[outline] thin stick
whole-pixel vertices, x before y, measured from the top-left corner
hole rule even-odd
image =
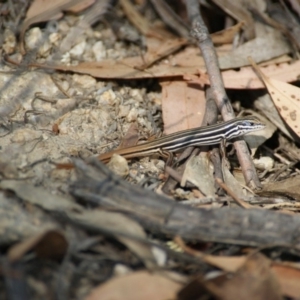
[[[208,31],[201,17],[199,5],[197,0],[187,0],[187,9],[190,20],[192,24],[192,29],[191,34],[197,41],[206,65],[207,71],[210,81],[213,97],[222,116],[225,121],[235,118],[234,112],[229,99],[226,93],[221,75],[215,50]],[[261,188],[261,184],[258,177],[252,160],[246,143],[242,140],[234,142],[234,144],[240,165],[247,185],[254,189],[257,188]]]
[[[234,193],[220,178],[215,178],[216,182],[220,185],[220,187],[226,191],[228,195],[230,195],[235,202],[240,206],[247,209],[252,208],[252,206],[247,203],[239,198]]]

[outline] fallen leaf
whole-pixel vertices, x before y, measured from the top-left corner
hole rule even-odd
[[[256,38],[245,43],[234,49],[225,55],[219,56],[219,63],[222,69],[229,69],[241,67],[249,65],[248,57],[252,56],[254,60],[258,63],[260,63],[282,55],[289,53],[291,50],[289,44],[283,39],[281,34],[277,30],[273,30],[267,33],[263,36],[256,37]],[[262,49],[258,52],[257,49]]]
[[[69,8],[68,11],[74,13],[78,13],[84,10],[94,4],[96,0],[83,0],[85,1],[81,1],[77,4]]]
[[[282,299],[280,287],[275,274],[271,268],[271,262],[260,253],[256,253],[240,261],[237,266],[241,263],[244,264],[233,274],[223,274],[210,280],[206,280],[201,276],[195,279],[178,292],[178,299],[181,300],[200,299],[201,297],[225,300],[239,299],[248,300],[263,300],[267,299],[278,300]],[[228,264],[230,261],[228,258]]]
[[[257,98],[254,103],[254,107],[258,110],[270,120],[272,120],[272,123],[288,137],[292,140],[293,138],[289,131],[288,131],[284,122],[280,116],[269,94],[267,93]],[[269,125],[268,123],[267,127],[267,129]]]
[[[246,262],[247,258],[246,256],[220,256],[208,255],[204,255],[203,260],[207,263],[214,266],[219,268],[222,270],[229,272],[235,272]]]
[[[290,84],[265,76],[259,68],[251,58],[251,60],[253,67],[258,73],[266,86],[274,103],[278,110],[280,115],[295,133],[300,137],[300,95],[299,97],[300,92],[299,88]]]
[[[290,266],[287,266],[282,263],[273,263],[272,265],[272,269],[279,281],[282,291],[283,294],[294,299],[299,299],[300,291],[300,284],[299,286],[300,278],[300,270],[298,265],[298,268]]]
[[[266,87],[262,82],[257,76],[252,67],[243,67],[238,71],[230,70],[222,72],[223,81],[226,88],[239,89],[258,89]],[[285,82],[290,82],[298,80],[300,64],[300,60],[296,60],[298,61],[288,64],[289,63],[284,63],[277,65],[271,65],[261,68],[261,69],[266,76],[272,76],[272,78]]]
[[[260,253],[257,253],[248,257],[245,263],[236,273],[231,276],[224,276],[203,282],[206,288],[214,295],[224,300],[240,299],[247,300],[263,300],[267,299],[272,300],[282,299],[280,286],[277,278],[271,268],[271,262]]]
[[[189,159],[187,163],[183,174],[182,175],[181,186],[185,186],[187,181],[195,185],[201,192],[203,194],[207,197],[214,197],[215,193],[215,182],[213,176],[213,171],[210,166],[210,162],[208,157],[205,153],[205,155],[193,156]]]
[[[223,44],[232,43],[234,38],[239,31],[241,30],[244,25],[244,22],[240,22],[232,26],[221,31],[216,32],[212,34],[211,33],[211,38],[214,44]]]
[[[187,129],[195,128],[201,126],[206,108],[206,100],[204,90],[199,87],[201,86],[189,84],[185,81],[176,79],[177,80],[160,81],[162,88],[162,105],[164,128],[164,133],[168,134]]]
[[[120,149],[133,146],[136,145],[139,139],[138,131],[138,127],[137,123],[132,123],[126,133],[119,145],[117,149]]]
[[[105,283],[95,288],[84,300],[139,300],[159,300],[176,299],[176,294],[182,285],[158,274],[151,274],[145,271],[142,271],[119,277],[116,277]]]

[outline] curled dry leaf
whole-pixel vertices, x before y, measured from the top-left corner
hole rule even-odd
[[[239,22],[233,26],[220,31],[216,32],[210,35],[214,44],[223,44],[232,43],[236,35],[242,28],[245,25],[244,22]]]
[[[274,79],[267,77],[263,73],[255,63],[252,59],[248,59],[251,61],[253,68],[257,71],[268,90],[275,105],[279,112],[281,116],[290,127],[297,135],[299,138],[300,134],[300,89],[297,87],[287,83]]]

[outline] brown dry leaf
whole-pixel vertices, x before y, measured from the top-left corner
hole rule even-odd
[[[224,256],[204,255],[203,260],[207,263],[228,272],[235,272],[246,262],[247,258],[246,256],[230,256],[232,257]]]
[[[239,31],[241,30],[244,25],[244,22],[240,22],[235,25],[231,27],[225,29],[221,31],[211,34],[211,38],[214,44],[230,44],[232,43],[234,38]]]
[[[20,30],[20,34],[21,48],[22,53],[25,53],[24,45],[23,43],[25,31],[33,24],[59,18],[62,17],[62,11],[74,8],[78,10],[78,6],[79,4],[82,10],[93,4],[96,0],[54,0],[50,1],[44,0],[35,0],[31,5],[28,10],[26,15],[26,19],[24,21]]]
[[[117,149],[120,149],[133,146],[136,145],[139,139],[138,129],[138,125],[136,123],[132,123],[129,128],[126,134],[123,138]]]
[[[278,57],[268,60],[259,64],[261,66],[259,67],[264,67],[270,65],[276,65],[286,63],[291,63],[293,61],[292,57],[287,54],[283,54],[285,55],[282,55]]]
[[[81,1],[77,4],[69,8],[68,11],[74,13],[78,13],[84,10],[94,4],[97,0],[83,0],[85,1]],[[103,0],[99,0],[101,1]]]
[[[254,107],[260,112],[268,118],[268,120],[272,120],[272,124],[271,121],[269,125],[268,123],[266,127],[267,129],[271,123],[275,128],[279,129],[283,133],[292,140],[294,139],[288,130],[284,122],[280,116],[269,94],[267,93],[257,98],[254,103]]]
[[[184,241],[183,241],[181,237],[178,236],[174,238],[175,243],[182,249],[187,253],[202,260],[211,265],[221,269],[227,272],[235,272],[246,263],[247,257],[245,256],[218,256],[207,254],[204,253],[198,250],[196,250],[186,245]]]
[[[273,263],[272,268],[273,272],[275,273],[278,280],[280,284],[282,291],[284,295],[292,298],[299,299],[300,291],[300,284],[299,286],[300,278],[300,270],[298,265],[298,268],[278,263]]]
[[[205,70],[204,62],[201,56],[195,54],[200,52],[194,49],[191,56],[191,51],[187,51],[185,50],[175,55],[169,60],[165,60],[154,65],[144,70],[145,66],[151,65],[156,61],[176,50],[187,42],[183,39],[175,39],[171,40],[166,40],[160,47],[160,51],[153,56],[151,53],[152,58],[145,61],[145,58],[140,56],[130,57],[117,61],[113,59],[109,59],[98,62],[84,62],[74,66],[58,65],[54,66],[38,64],[30,64],[29,67],[37,67],[49,69],[53,69],[63,71],[69,71],[84,74],[88,74],[97,78],[131,79],[138,78],[172,77],[173,77],[185,74],[198,74],[200,70],[203,74]]]
[[[277,108],[281,116],[294,132],[300,137],[300,115],[299,117],[300,111],[300,89],[297,87],[287,83],[265,76],[258,66],[254,63],[252,59],[252,64],[255,69],[259,74],[267,88],[275,105]]]
[[[271,267],[277,278],[280,284],[281,289],[283,294],[290,297],[298,297],[300,294],[300,287],[299,283],[300,277],[300,265],[296,263],[289,264],[289,265],[281,263],[272,263]],[[238,271],[245,264],[247,260],[247,256],[218,256],[205,254],[199,251],[191,250],[187,246],[187,252],[201,259],[207,263],[220,269],[227,272],[234,273]]]
[[[202,122],[206,108],[206,100],[204,91],[200,87],[199,85],[189,85],[186,81],[180,80],[174,80],[170,81],[161,81],[160,83],[162,87],[162,106],[164,126],[164,134],[170,134],[178,131],[199,127]]]
[[[176,299],[176,295],[177,291],[181,288],[181,284],[175,282],[169,279],[158,274],[151,274],[145,271],[142,271],[119,277],[116,277],[105,283],[97,287],[92,291],[90,295],[85,298],[85,300],[132,300],[157,300]]]
[[[68,243],[66,239],[62,233],[56,230],[50,230],[31,237],[23,241],[12,246],[9,250],[7,255],[10,262],[15,262],[20,259],[28,252],[32,250],[36,252],[37,256],[45,258],[60,259],[64,256],[66,252],[68,247]]]
[[[267,193],[267,194],[272,193],[273,196],[278,195],[283,196],[290,197],[298,201],[300,201],[300,191],[299,189],[300,177],[299,175],[297,176],[288,178],[285,180],[278,182],[270,182],[264,185],[263,189],[264,190],[258,193],[263,195]]]
[[[207,289],[214,295],[220,298],[217,299],[231,300],[233,299],[254,300],[252,299],[259,300],[278,300],[282,299],[280,286],[275,275],[272,270],[270,261],[260,253],[256,253],[256,254],[249,256],[244,265],[234,274],[230,277],[226,277],[224,276],[205,282],[204,283]]]
[[[208,78],[205,74],[206,71],[203,59],[199,54],[199,49],[192,47],[187,47],[167,60],[164,60],[144,70],[141,68],[145,65],[145,61],[141,56],[125,58],[117,61],[111,59],[107,59],[100,62],[86,62],[80,63],[76,66],[58,65],[54,66],[38,64],[32,64],[28,67],[36,67],[75,72],[75,73],[88,74],[97,78],[114,79],[156,78],[186,76],[188,80],[197,83],[197,74],[201,73],[201,80],[200,84],[209,84]],[[264,88],[264,85],[254,72],[252,67],[243,67],[238,71],[230,70],[222,72],[224,84],[226,88],[235,89],[257,89]],[[290,82],[298,80],[300,60],[293,63],[272,64],[261,69],[268,76],[272,76],[272,78],[287,82]]]
[[[196,278],[181,290],[178,292],[178,300],[195,299],[201,299],[201,296],[208,296],[208,291],[210,298],[225,300],[239,299],[248,300],[263,300],[267,299],[276,300],[282,299],[280,287],[276,277],[270,266],[271,262],[261,254],[258,253],[247,258],[242,258],[242,260],[237,263],[236,267],[243,264],[235,274],[230,275],[224,274],[211,280],[206,280],[201,277]],[[230,263],[229,258],[227,263]]]
[[[226,88],[237,89],[257,89],[264,88],[264,85],[254,72],[252,67],[243,67],[238,71],[230,70],[222,72],[223,81]],[[286,63],[276,65],[270,65],[261,69],[266,76],[272,76],[273,80],[279,80],[285,82],[290,82],[298,80],[300,64],[300,60],[290,64]]]

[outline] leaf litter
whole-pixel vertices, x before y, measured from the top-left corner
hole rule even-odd
[[[77,177],[74,171],[55,169],[55,162],[69,162],[71,157],[89,158],[117,147],[123,138],[123,147],[137,143],[137,129],[142,139],[196,127],[206,123],[208,77],[204,60],[199,50],[186,35],[186,30],[176,29],[176,20],[182,18],[182,24],[190,23],[179,0],[166,7],[159,1],[135,1],[123,0],[116,4],[109,1],[54,1],[46,4],[38,0],[28,3],[23,13],[19,4],[14,4],[21,17],[17,18],[6,2],[0,8],[5,30],[1,48],[6,60],[1,65],[0,83],[1,149],[0,161],[1,171],[2,246],[4,250],[7,267],[21,274],[23,282],[31,288],[37,300],[45,295],[30,281],[31,272],[24,273],[19,265],[46,271],[46,260],[50,261],[52,279],[48,281],[35,278],[48,292],[58,286],[54,278],[65,277],[60,292],[73,298],[110,299],[114,293],[123,299],[163,299],[167,298],[188,299],[195,288],[201,297],[209,294],[222,299],[243,298],[256,299],[292,297],[296,298],[300,293],[297,285],[299,252],[298,245],[291,244],[282,248],[275,244],[264,250],[264,232],[260,232],[262,250],[254,247],[249,237],[249,244],[241,244],[229,239],[225,245],[214,239],[194,242],[183,231],[177,232],[199,255],[183,247],[179,253],[165,245],[171,237],[162,230],[159,236],[153,235],[154,229],[147,226],[122,205],[108,209],[100,206],[93,195],[94,202],[88,203],[86,193],[75,199],[70,193],[70,185]],[[299,131],[298,116],[299,112],[298,97],[299,60],[295,58],[294,28],[288,42],[282,35],[283,26],[267,25],[253,17],[253,12],[273,17],[264,0],[246,4],[242,1],[231,4],[227,1],[211,1],[204,8],[215,17],[208,17],[225,87],[230,95],[236,114],[266,116],[269,129],[249,136],[249,147],[257,160],[270,160],[269,167],[262,167],[259,172],[263,186],[262,191],[246,191],[244,182],[240,180],[238,165],[229,148],[230,166],[225,168],[225,156],[220,166],[226,186],[247,204],[250,211],[255,207],[277,210],[282,214],[298,216],[299,210],[299,166],[300,152],[297,146]],[[169,176],[180,179],[171,194],[174,199],[174,205],[181,201],[194,201],[200,209],[205,205],[208,215],[212,207],[237,206],[221,188],[216,189],[209,153],[205,150],[187,162],[186,168],[170,175],[164,172],[165,162],[158,157],[147,157],[139,160],[116,162],[115,168],[126,180],[163,194],[162,182]],[[265,85],[283,122],[275,122],[264,106],[252,104],[267,94]],[[108,195],[118,189],[108,179],[106,193],[100,195],[107,203],[111,202]],[[122,39],[114,28],[135,32],[136,39]],[[253,70],[246,58],[251,55],[258,66],[263,82]],[[280,14],[287,9],[296,16],[299,12],[292,0],[289,7],[279,9]],[[168,226],[173,214],[171,210],[162,223]],[[19,37],[10,26],[12,20],[18,25]],[[221,15],[227,26],[213,24]],[[13,280],[8,271],[4,276],[6,281]],[[10,295],[13,291],[6,285],[5,295]],[[219,277],[208,279],[217,269]],[[16,39],[21,47],[21,52],[16,48]],[[76,270],[76,276],[68,270]]]

